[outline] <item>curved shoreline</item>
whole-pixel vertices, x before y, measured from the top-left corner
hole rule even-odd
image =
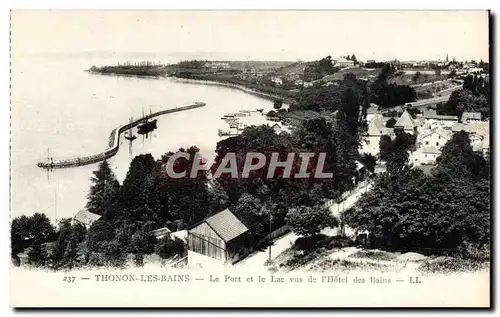
[[[170,76],[166,78],[171,78],[175,81],[187,83],[203,84],[208,85],[219,86],[236,89],[244,92],[250,94],[255,95],[259,97],[273,101],[277,99],[283,99],[283,97],[266,93],[241,85],[230,83],[216,81],[196,79],[185,78]]]
[[[116,155],[119,149],[119,138],[120,134],[127,130],[136,126],[145,120],[165,114],[183,111],[203,107],[207,104],[199,101],[191,105],[163,110],[154,113],[146,116],[145,117],[123,125],[116,128],[111,131],[110,136],[109,148],[103,152],[92,155],[67,159],[49,159],[44,162],[38,162],[36,166],[48,169],[57,168],[64,168],[75,167],[92,164],[102,161]]]

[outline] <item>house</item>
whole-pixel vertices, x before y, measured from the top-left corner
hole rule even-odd
[[[299,79],[297,80],[295,80],[294,84],[297,86],[302,86],[304,85],[304,81]]]
[[[187,238],[188,250],[201,254],[207,257],[219,260],[225,262],[233,263],[246,255],[251,241],[251,236],[248,229],[228,208],[218,213],[207,218],[188,229]]]
[[[439,121],[443,121],[450,122],[446,125],[450,124],[452,125],[458,122],[458,117],[456,116],[446,116],[437,114],[436,110],[430,109],[428,110],[424,110],[423,116],[425,121],[432,121],[430,120]]]
[[[443,147],[445,143],[451,139],[453,133],[449,129],[437,128],[432,130],[426,131],[421,134],[417,142],[418,146],[422,146],[427,147],[431,146],[439,149]]]
[[[470,123],[481,122],[481,113],[475,112],[465,112],[462,114],[461,121],[463,123]]]
[[[312,82],[304,82],[303,85],[303,87],[308,88],[313,86],[315,84]]]
[[[480,152],[484,155],[488,154],[490,150],[489,139],[490,135],[489,122],[485,121],[483,122],[468,124],[460,123],[456,123],[451,129],[452,132],[457,133],[463,131],[467,133],[471,141],[471,145],[474,151]]]
[[[410,162],[417,164],[426,164],[433,163],[441,154],[443,146],[452,138],[453,132],[449,129],[439,127],[431,130],[427,130],[421,133],[417,141],[417,150],[411,153]]]
[[[277,85],[281,85],[283,84],[283,80],[279,77],[275,77],[271,78],[271,81]]]
[[[388,128],[385,126],[387,121],[391,119],[389,118],[384,117],[380,114],[376,114],[372,116],[370,122],[369,120],[367,134],[370,137],[379,137],[383,135],[387,135],[392,136],[393,132],[393,128]]]
[[[89,227],[96,221],[101,218],[101,216],[90,212],[87,209],[83,209],[76,213],[76,214],[73,218],[73,222],[80,223],[84,225],[88,228]]]
[[[348,60],[344,58],[340,58],[336,60],[334,60],[331,62],[335,65],[333,66],[344,68],[350,67],[354,67],[354,61],[352,60]]]
[[[399,130],[403,131],[407,133],[414,134],[417,132],[418,122],[414,119],[412,117],[407,110],[405,110],[394,126],[394,130]]]
[[[283,130],[280,124],[276,123],[272,126],[272,128],[275,132],[275,133],[279,135]]]
[[[368,127],[366,136],[363,140],[359,149],[359,153],[367,153],[371,154],[375,156],[379,153],[379,143],[381,135],[387,135],[393,137],[394,133],[392,128],[387,128],[385,125],[390,118],[383,117],[381,114],[372,114],[367,116],[368,122]]]
[[[223,62],[208,62],[203,65],[204,68],[217,69],[229,69],[230,67],[229,63]]]

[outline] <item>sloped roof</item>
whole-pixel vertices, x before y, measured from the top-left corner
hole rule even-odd
[[[368,130],[367,132],[369,136],[378,136],[386,134],[386,135],[390,135],[392,131],[392,128],[389,128],[385,127],[386,122],[391,118],[386,118],[381,115],[376,115],[373,119],[369,121],[368,126]]]
[[[205,222],[226,242],[231,240],[248,231],[248,229],[228,208],[218,213],[205,219]]]
[[[481,113],[475,112],[463,112],[461,119],[462,122],[466,121],[468,119],[477,120],[481,120]]]
[[[94,222],[101,218],[101,216],[90,212],[86,209],[82,209],[75,215],[73,219],[85,225],[89,226]]]
[[[171,230],[166,227],[164,227],[151,231],[151,233],[156,237],[160,237],[165,235],[172,232],[171,231]]]
[[[451,139],[453,132],[447,129],[441,128],[434,128],[436,129],[429,130],[423,133],[422,132],[421,138],[423,139],[435,133],[447,140]]]
[[[412,129],[417,125],[414,120],[408,112],[409,111],[405,110],[394,126],[397,127],[402,127],[405,129]]]
[[[484,136],[489,135],[490,131],[489,130],[489,122],[480,122],[478,123],[468,124],[460,123],[456,123],[456,124],[452,126],[452,131],[455,132],[459,132],[463,130],[464,131],[468,133],[473,133],[478,134]]]
[[[425,119],[429,119],[444,120],[458,121],[458,117],[457,116],[443,115],[438,115],[436,111],[434,110],[428,109],[430,110],[424,110],[423,115]]]

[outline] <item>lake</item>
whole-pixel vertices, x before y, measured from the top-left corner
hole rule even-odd
[[[216,144],[221,139],[218,135],[218,129],[228,127],[220,118],[225,114],[245,109],[264,108],[265,112],[273,108],[272,102],[238,90],[219,86],[179,82],[172,78],[152,79],[114,76],[94,75],[83,71],[94,65],[107,65],[147,59],[169,63],[177,62],[166,56],[147,56],[95,57],[83,54],[79,56],[29,56],[12,58],[11,80],[11,218],[40,212],[47,214],[52,221],[72,216],[85,206],[92,172],[97,169],[97,164],[65,169],[57,169],[50,172],[36,166],[37,162],[51,156],[55,158],[81,156],[100,152],[108,147],[109,135],[114,128],[129,121],[131,117],[139,118],[144,114],[200,101],[207,102],[205,107],[166,115],[158,117],[158,128],[146,139],[140,134],[129,149],[129,141],[121,136],[119,153],[108,161],[121,184],[133,157],[148,152],[156,158],[169,151],[175,151],[181,147],[198,146],[204,156],[213,157]]]

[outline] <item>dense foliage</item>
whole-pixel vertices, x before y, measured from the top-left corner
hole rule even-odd
[[[443,104],[439,104],[436,110],[438,114],[461,116],[463,112],[480,112],[483,118],[487,118],[491,116],[490,101],[490,85],[489,80],[478,76],[469,75],[464,80],[463,89],[454,91],[447,102]]]
[[[419,169],[413,169],[405,166],[396,173],[384,173],[379,176],[373,189],[359,200],[355,207],[344,215],[347,224],[357,230],[369,230],[372,246],[397,250],[412,250],[426,252],[457,252],[471,245],[481,248],[490,242],[490,210],[488,164],[482,156],[473,152],[468,137],[464,132],[455,135],[445,146],[432,175],[426,175]]]
[[[300,207],[292,209],[287,213],[287,223],[291,226],[293,231],[300,235],[307,236],[317,235],[323,228],[335,228],[338,224],[338,220],[333,216],[328,208],[317,206],[310,207],[306,206],[300,206]]]
[[[303,77],[305,81],[313,81],[318,80],[328,75],[333,74],[340,69],[336,67],[335,68],[330,55],[326,57],[321,59],[321,60],[309,63],[305,68]]]
[[[377,78],[372,84],[370,88],[371,96],[371,102],[378,104],[382,108],[388,108],[405,104],[416,100],[417,96],[414,88],[406,85],[399,85],[392,83],[388,83],[388,79],[394,76],[395,72],[394,65],[386,64]]]

